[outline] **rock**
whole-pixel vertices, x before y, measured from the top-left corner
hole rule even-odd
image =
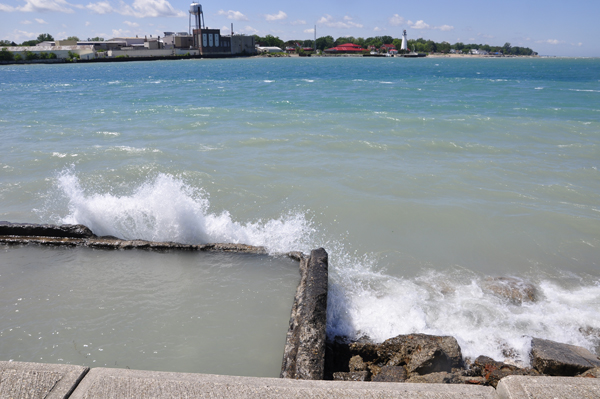
[[[482,289],[487,292],[509,300],[512,303],[516,305],[520,305],[524,302],[535,302],[538,295],[536,287],[530,283],[513,277],[490,277],[486,279],[482,285]]]
[[[370,375],[368,371],[359,371],[355,372],[337,372],[333,373],[333,380],[340,381],[369,381]]]
[[[582,374],[581,374],[576,377],[593,378],[600,378],[600,367],[596,367],[587,371]]]
[[[406,365],[407,372],[411,375],[415,373],[423,375],[438,372],[451,372],[453,368],[461,368],[463,364],[461,349],[454,337],[446,336],[435,336],[423,334],[413,334],[409,335],[401,335],[387,340],[379,346],[378,353],[379,361],[389,366]]]
[[[471,370],[472,372],[481,376],[485,380],[484,385],[489,385],[496,388],[500,380],[505,377],[511,375],[520,375],[539,376],[539,372],[535,370],[526,368],[520,368],[514,365],[498,362],[486,356],[479,356],[473,363]]]
[[[378,382],[404,382],[407,378],[407,374],[404,368],[400,366],[383,366],[377,375],[371,378],[371,381]]]
[[[422,375],[413,375],[408,379],[404,382],[411,383],[422,383],[445,384],[462,384],[463,382],[459,376],[456,373],[438,372]]]
[[[47,237],[72,238],[89,238],[96,237],[90,229],[83,225],[63,225],[59,226],[55,225],[45,224],[16,223],[12,223],[5,221],[0,221],[0,236],[24,236]]]
[[[553,376],[574,376],[596,367],[600,367],[600,360],[587,349],[580,347],[537,338],[532,338],[532,347],[530,355],[533,368],[541,373]]]
[[[328,253],[322,248],[311,251],[309,259],[303,259],[300,263],[300,272],[301,276],[292,308],[280,376],[284,378],[312,380],[323,380],[325,373],[326,323],[328,278]]]
[[[368,366],[364,363],[362,358],[358,355],[356,355],[351,358],[349,362],[349,369],[351,372],[356,371],[365,371],[367,367]]]

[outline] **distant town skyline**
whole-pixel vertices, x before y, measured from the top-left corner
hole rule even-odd
[[[399,39],[406,28],[409,39],[424,38],[439,41],[500,45],[509,42],[513,46],[529,47],[543,55],[570,56],[600,56],[600,29],[595,21],[600,13],[600,2],[596,0],[583,0],[570,7],[556,0],[485,2],[462,0],[451,2],[428,0],[402,3],[388,0],[369,2],[331,0],[327,1],[279,2],[272,0],[259,0],[252,2],[233,0],[225,2],[202,2],[206,26],[221,29],[223,34],[229,34],[232,22],[236,33],[279,36],[283,41],[313,39],[315,24],[318,37],[330,35],[336,38],[344,36],[367,37],[388,35]],[[180,0],[0,0],[0,40],[10,40],[18,43],[36,38],[40,33],[50,33],[56,40],[74,36],[84,39],[100,36],[108,39],[112,37],[144,35],[162,36],[165,31],[187,31],[190,1]]]

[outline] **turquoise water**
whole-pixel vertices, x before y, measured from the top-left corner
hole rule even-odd
[[[12,221],[84,223],[97,233],[124,237],[189,242],[240,242],[267,246],[272,253],[325,247],[331,255],[328,336],[365,334],[378,341],[403,333],[418,332],[455,335],[467,356],[489,355],[501,361],[512,348],[516,361],[527,362],[527,335],[576,344],[595,350],[600,343],[600,70],[599,59],[297,59],[251,59],[58,65],[4,66],[0,70],[2,157],[0,161],[0,219]],[[518,305],[485,289],[487,277],[511,277],[537,287],[537,301]]]

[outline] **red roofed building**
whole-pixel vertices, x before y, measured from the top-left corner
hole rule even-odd
[[[384,50],[388,52],[392,50],[396,50],[396,47],[392,44],[383,44],[380,49],[380,50]]]
[[[360,53],[364,51],[364,50],[361,46],[351,43],[347,43],[335,47],[324,50],[327,53],[336,53],[340,54],[349,53]]]

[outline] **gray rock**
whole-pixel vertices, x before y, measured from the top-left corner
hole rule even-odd
[[[546,374],[552,376],[574,376],[596,367],[600,367],[600,360],[585,348],[532,337],[531,362],[533,367],[542,374]]]
[[[13,223],[5,221],[0,221],[0,236],[26,236],[47,237],[70,238],[87,238],[96,237],[90,229],[83,225],[62,225],[60,226],[48,224]]]
[[[454,337],[446,336],[435,336],[423,334],[412,334],[410,335],[401,335],[387,340],[379,346],[378,352],[379,360],[391,366],[404,365],[411,376],[415,373],[423,375],[438,372],[451,372],[453,368],[461,368],[463,363],[461,349]]]
[[[400,366],[384,366],[380,369],[379,373],[371,378],[371,381],[378,382],[402,382],[406,381],[408,377],[404,367]]]
[[[514,304],[520,305],[524,302],[535,302],[538,295],[536,287],[530,283],[523,280],[511,277],[488,277],[482,285],[482,289],[487,292],[507,299]]]
[[[337,372],[333,374],[333,381],[369,381],[370,375],[368,371],[357,371],[353,372]]]
[[[282,364],[281,377],[295,379],[320,380],[324,378],[324,367],[326,335],[326,323],[328,276],[328,253],[322,248],[311,251],[310,258],[300,261],[300,271],[301,277],[293,304]]]
[[[413,375],[405,381],[408,383],[416,383],[423,384],[421,383],[434,384],[463,384],[462,379],[458,375],[454,373],[440,372],[429,373],[431,374],[419,375]]]
[[[365,371],[367,367],[362,358],[358,355],[351,357],[349,364],[349,369],[351,372],[354,371]]]
[[[594,368],[589,370],[580,375],[578,375],[578,377],[591,378],[600,378],[600,367],[596,367]]]

